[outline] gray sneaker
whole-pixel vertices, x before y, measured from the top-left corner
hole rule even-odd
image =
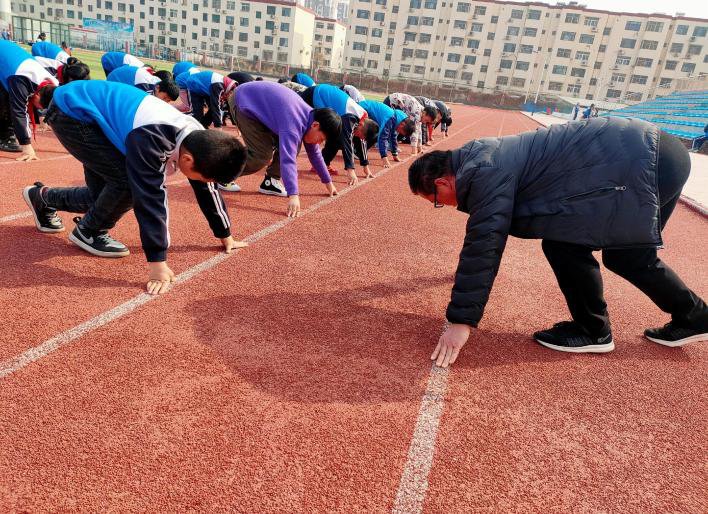
[[[94,255],[102,257],[113,258],[125,257],[130,253],[128,248],[123,244],[111,237],[107,231],[96,231],[90,230],[82,226],[80,216],[73,219],[76,225],[68,239],[85,251]]]

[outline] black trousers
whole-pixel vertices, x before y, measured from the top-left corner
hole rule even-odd
[[[643,292],[663,311],[671,314],[673,323],[692,328],[708,329],[708,306],[658,257],[656,248],[638,248],[634,249],[602,249],[602,259],[606,268],[624,278]],[[603,285],[599,264],[592,254],[591,248],[575,244],[544,240],[542,244],[543,251],[553,270],[564,295],[573,320],[582,326],[593,336],[604,335],[611,329],[606,305],[603,294]],[[677,138],[662,132],[658,152],[658,184],[660,207],[661,229],[663,230],[679,199],[681,191],[689,175],[691,165],[687,150]]]
[[[0,84],[0,140],[6,140],[14,136],[14,130],[13,130],[10,104],[10,99],[8,91]]]
[[[55,107],[51,105],[45,118],[56,136],[69,153],[82,163],[84,168],[86,187],[61,187],[48,189],[46,200],[50,207],[63,211],[83,213],[82,225],[90,230],[105,231],[113,228],[119,219],[132,208],[132,196],[126,170],[125,156],[110,142],[97,124],[85,123],[71,118]]]

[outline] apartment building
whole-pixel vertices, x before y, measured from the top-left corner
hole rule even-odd
[[[345,52],[345,69],[398,79],[436,82],[479,91],[511,90],[532,95],[537,91],[579,98],[634,103],[671,92],[676,79],[708,74],[708,20],[660,14],[632,14],[588,9],[576,2],[552,5],[530,2],[434,0],[351,0]]]
[[[332,18],[316,17],[315,22],[315,26],[312,67],[316,70],[322,68],[338,72],[342,70],[344,59],[344,52],[347,29],[344,24]]]
[[[84,18],[133,23],[136,43],[142,46],[165,47],[175,50],[181,49],[221,53],[255,61],[274,62],[308,68],[311,63],[315,25],[315,13],[291,0],[125,0],[121,2],[113,0],[12,0],[12,12],[17,15],[80,26]]]
[[[335,0],[299,0],[299,3],[304,6],[315,12],[316,16],[327,18],[332,18],[336,16],[336,7]]]

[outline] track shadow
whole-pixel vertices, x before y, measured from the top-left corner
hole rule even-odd
[[[77,259],[87,256],[82,251],[66,240],[66,233],[51,235],[40,234],[33,226],[0,225],[0,261],[2,265],[1,283],[3,288],[25,288],[35,286],[67,286],[85,289],[125,287],[143,287],[142,282],[109,278],[81,273],[81,264],[71,268],[78,273],[71,270],[44,265],[43,261],[49,260],[57,256],[65,256],[76,255]],[[104,259],[106,267],[120,265]]]
[[[403,312],[406,308],[398,298],[391,309],[371,306],[378,300],[407,292],[438,286],[449,281],[449,276],[391,283],[375,283],[364,288],[312,293],[237,294],[215,297],[190,304],[187,313],[193,318],[193,329],[198,340],[213,350],[235,372],[264,393],[300,403],[376,403],[405,400],[418,401],[420,392],[414,385],[426,376],[430,342],[439,335],[442,319]]]

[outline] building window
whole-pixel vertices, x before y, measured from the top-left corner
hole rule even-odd
[[[486,7],[484,6],[476,6],[474,11],[474,15],[481,16],[485,15],[486,13]]]
[[[599,18],[595,17],[588,17],[586,16],[584,20],[584,25],[587,26],[593,27],[597,27],[599,20]]]
[[[606,97],[609,98],[620,98],[621,94],[621,92],[620,90],[612,89],[608,89],[607,92]]]
[[[564,58],[570,58],[571,56],[571,50],[569,49],[565,49],[559,48],[557,51],[557,57]]]
[[[611,82],[621,83],[625,83],[626,75],[624,74],[613,73],[611,77]]]
[[[473,76],[474,75],[470,72],[462,72],[461,75],[461,80],[468,82],[472,80]]]
[[[552,69],[552,73],[554,74],[565,75],[567,72],[567,66],[558,65],[554,65]]]
[[[464,64],[469,65],[474,65],[476,62],[476,56],[466,55],[464,59]]]
[[[453,70],[446,70],[444,76],[447,79],[456,79],[457,77],[457,71]]]
[[[581,44],[585,44],[592,45],[594,42],[594,36],[592,35],[582,34],[580,37],[579,41]]]
[[[616,58],[616,65],[629,65],[630,61],[630,58],[625,56],[621,56]]]
[[[357,18],[364,19],[369,19],[370,17],[370,11],[366,10],[359,9],[358,11],[357,9]]]
[[[562,89],[563,84],[559,82],[549,82],[548,86],[548,90],[553,91],[561,91]]]
[[[483,24],[479,23],[472,23],[470,31],[473,32],[482,32],[483,30]]]
[[[454,46],[452,47],[459,46],[463,46],[464,40],[463,38],[459,37],[451,37],[450,40],[450,46]]]
[[[380,45],[372,44],[370,45],[369,46],[369,52],[372,53],[380,53]]]
[[[499,85],[507,85],[508,83],[508,77],[504,76],[498,76],[496,80],[496,84]]]
[[[695,63],[684,63],[681,68],[681,72],[693,73],[695,70]]]
[[[470,12],[471,5],[469,3],[461,2],[457,4],[457,12],[462,12],[466,13]]]
[[[533,45],[520,45],[519,50],[520,53],[525,54],[529,54],[533,53]]]
[[[538,36],[537,35],[537,29],[535,28],[525,27],[527,28],[524,28],[523,36],[534,37]]]
[[[372,37],[379,38],[381,38],[383,33],[382,30],[383,29],[375,28],[377,29],[372,29]]]
[[[512,9],[511,14],[511,19],[523,19],[523,10],[516,9]]]
[[[358,42],[354,42],[352,46],[353,50],[356,51],[365,51],[366,49],[366,44],[364,43]]]
[[[453,26],[455,29],[459,29],[466,30],[467,24],[465,21],[459,20],[455,20]]]
[[[431,36],[432,35],[428,34],[421,33],[418,39],[419,43],[430,43],[431,41]]]
[[[634,49],[636,45],[636,40],[634,39],[623,38],[621,41],[620,46],[622,48]]]
[[[239,33],[239,36],[238,41],[241,42],[247,42],[248,40],[248,33]]]
[[[587,62],[589,59],[590,54],[589,52],[577,51],[576,54],[575,58],[580,61]]]
[[[360,26],[356,26],[355,29],[355,34],[360,35],[367,35],[368,33],[368,27]]]
[[[282,16],[286,17],[290,17],[291,15],[291,8],[287,7],[283,7],[281,11],[282,12]]]
[[[411,70],[411,66],[409,65],[402,65],[404,64],[400,65],[400,72],[403,73],[409,73]]]
[[[516,50],[516,45],[512,43],[505,43],[503,47],[503,52],[508,53],[514,53]]]
[[[529,68],[529,62],[521,61],[517,61],[516,64],[516,69],[524,71],[527,71]]]
[[[456,63],[460,62],[461,55],[456,53],[449,53],[447,57],[447,61]]]
[[[640,31],[641,29],[641,22],[635,21],[627,21],[625,26],[625,30],[630,31]]]
[[[571,32],[563,31],[561,34],[561,40],[566,41],[574,41],[576,37],[576,33],[575,32]]]
[[[478,49],[480,44],[479,40],[470,39],[467,43],[467,48],[474,49]]]
[[[667,60],[665,64],[665,69],[668,70],[675,70],[677,66],[678,62],[679,61]]]
[[[708,33],[708,27],[702,26],[696,26],[693,31],[692,36],[697,37],[705,37]]]
[[[664,22],[648,21],[646,27],[646,31],[653,32],[662,32],[663,30]]]
[[[632,75],[630,81],[630,83],[637,84],[646,84],[647,82],[648,77],[643,75]]]
[[[422,2],[422,0],[410,0],[410,1],[409,5],[410,9],[416,9],[421,8]]]
[[[417,33],[413,32],[404,32],[404,41],[408,42],[412,42],[416,40]]]
[[[281,31],[285,32],[289,32],[289,23],[281,23],[280,28]]]
[[[511,69],[513,60],[503,59],[500,61],[500,68],[503,69]]]
[[[491,49],[484,49],[483,54],[486,58],[487,57],[491,56]]]
[[[527,19],[532,20],[539,20],[541,17],[541,11],[539,10],[529,10],[527,13]]]
[[[566,91],[571,94],[576,95],[580,93],[580,88],[582,87],[578,84],[570,84],[572,85],[568,85]]]
[[[430,17],[421,17],[420,21],[421,23],[421,25],[428,26],[433,26],[434,24],[434,18]]]
[[[578,77],[582,78],[585,76],[585,72],[586,70],[582,68],[572,68],[571,71],[571,76],[574,77]]]
[[[428,58],[428,54],[429,54],[428,50],[423,50],[417,49],[419,50],[415,50],[414,56],[416,57],[414,58],[426,59]]]
[[[700,45],[689,45],[687,50],[687,54],[690,55],[700,55],[702,52],[702,46]]]
[[[644,40],[641,44],[640,48],[643,49],[652,50],[656,50],[658,47],[658,41]]]
[[[635,65],[635,66],[642,67],[651,67],[653,63],[653,59],[643,58],[637,58]]]
[[[419,24],[419,20],[418,16],[408,16],[407,20],[407,24],[412,26],[416,26]]]
[[[579,23],[580,19],[580,14],[574,13],[567,13],[565,19],[565,23],[570,23],[575,24]]]
[[[679,35],[684,35],[688,34],[689,25],[678,25],[676,28],[676,34]]]
[[[661,78],[660,80],[659,87],[662,88],[667,88],[671,87],[672,81],[674,79],[668,78]]]
[[[383,22],[385,18],[385,14],[381,12],[377,12],[376,14],[375,12],[373,17],[374,21],[376,21]]]
[[[437,7],[437,0],[425,0],[424,3],[424,8],[429,9],[436,9]]]
[[[677,54],[681,52],[683,48],[683,44],[681,43],[672,43],[670,50],[671,53],[677,53]]]
[[[519,88],[523,88],[525,84],[526,80],[527,79],[522,78],[518,77],[520,78],[512,78],[511,82],[511,86],[514,87]]]
[[[507,28],[507,36],[518,36],[520,31],[520,29],[519,27],[511,26]]]

